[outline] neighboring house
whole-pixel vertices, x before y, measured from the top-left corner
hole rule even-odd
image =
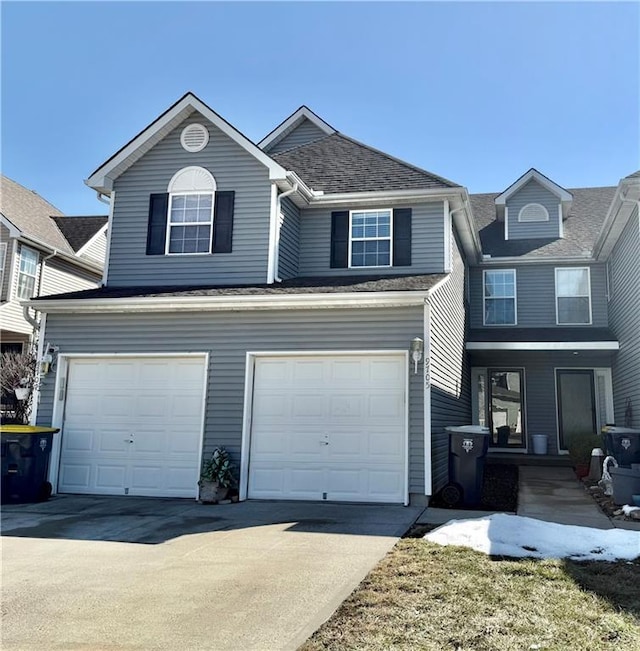
[[[195,497],[202,458],[223,444],[239,464],[240,498],[422,503],[447,482],[447,426],[489,420],[488,404],[515,428],[505,444],[515,452],[528,449],[529,422],[538,412],[551,416],[530,431],[555,435],[555,406],[525,384],[535,376],[540,351],[531,360],[519,348],[497,351],[495,334],[517,332],[516,343],[564,342],[589,303],[589,322],[573,348],[558,354],[590,370],[596,383],[618,344],[607,330],[606,297],[571,293],[585,275],[563,275],[567,267],[586,267],[600,293],[603,264],[583,252],[592,247],[615,188],[575,198],[533,170],[500,196],[470,198],[465,188],[346,137],[303,106],[256,145],[189,92],[96,170],[86,182],[111,201],[105,287],[30,301],[46,318],[45,340],[58,351],[54,371],[43,379],[37,419],[63,428],[53,453],[51,481],[59,492]],[[526,308],[511,300],[511,288],[526,283],[550,298]],[[555,325],[556,264],[560,325]]]
[[[34,325],[25,318],[21,302],[35,297],[96,287],[101,281],[105,257],[107,217],[66,217],[56,208],[37,194],[2,175],[0,193],[0,288],[0,344],[3,352],[26,350],[34,335]]]

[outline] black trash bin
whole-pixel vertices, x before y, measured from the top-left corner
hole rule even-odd
[[[632,464],[640,464],[640,429],[634,429],[607,425],[602,428],[602,433],[604,434],[607,453],[615,458],[619,466],[625,468],[630,468]]]
[[[52,428],[18,425],[2,425],[0,428],[2,473],[1,477],[2,485],[1,500],[2,504],[22,502],[37,502],[47,500],[51,494],[51,485],[47,480],[53,435],[60,430]]]
[[[461,427],[447,427],[446,430],[449,434],[449,482],[442,491],[441,496],[444,502],[449,506],[476,506],[481,502],[485,459],[488,451],[490,435],[488,427],[476,426],[463,426]]]

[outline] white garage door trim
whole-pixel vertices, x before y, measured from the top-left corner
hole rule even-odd
[[[102,358],[106,359],[123,358],[159,358],[163,359],[178,358],[203,358],[203,384],[204,388],[201,409],[201,418],[200,439],[198,463],[198,469],[202,468],[202,460],[208,388],[209,360],[210,356],[208,352],[180,352],[170,353],[160,352],[152,353],[144,352],[132,353],[62,353],[58,355],[57,362],[52,415],[52,426],[61,429],[63,425],[67,388],[67,383],[70,361],[76,359]],[[57,434],[54,435],[50,460],[48,481],[52,484],[54,494],[58,492],[59,473],[61,460],[61,437]],[[197,485],[194,489],[195,499],[197,499]]]
[[[404,427],[404,505],[409,505],[409,353],[405,350],[384,349],[380,350],[330,350],[308,351],[301,350],[287,351],[252,351],[246,353],[245,383],[242,439],[239,490],[239,500],[246,500],[248,493],[250,447],[251,441],[251,422],[253,406],[254,380],[256,360],[261,357],[289,357],[322,356],[326,357],[347,356],[389,356],[402,357],[406,371],[404,385],[405,402]]]

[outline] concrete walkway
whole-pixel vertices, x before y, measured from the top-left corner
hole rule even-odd
[[[609,518],[603,514],[593,499],[587,495],[582,485],[578,482],[572,469],[563,467],[549,467],[521,466],[519,472],[518,515],[561,524],[584,526],[600,529],[610,529],[615,528]]]
[[[43,504],[3,506],[2,568],[3,610],[2,649],[100,649],[136,651],[160,650],[295,649],[324,622],[402,535],[423,509],[417,507],[271,502],[253,502],[216,506],[201,506],[190,500],[62,496]]]

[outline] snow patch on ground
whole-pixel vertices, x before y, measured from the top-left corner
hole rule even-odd
[[[481,518],[464,520],[452,520],[424,536],[425,539],[442,545],[454,545],[468,547],[480,552],[497,556],[545,558],[568,558],[581,561],[592,560],[606,561],[631,560],[640,557],[640,532],[617,529],[603,530],[586,527],[556,524],[516,515],[495,514]]]
[[[628,505],[624,505],[623,507],[622,505],[622,510],[625,516],[629,516],[633,512],[640,511],[640,507],[632,506]]]

